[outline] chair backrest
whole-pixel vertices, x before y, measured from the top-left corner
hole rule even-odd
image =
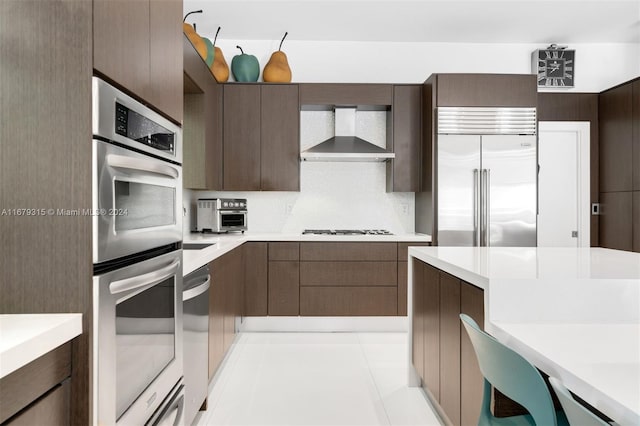
[[[521,356],[481,330],[475,321],[464,313],[459,315],[473,345],[481,371],[485,379],[501,392],[527,409],[537,425],[556,425],[557,421],[554,406],[548,389],[542,377],[535,367]]]
[[[550,377],[549,381],[553,388],[559,400],[566,415],[570,425],[591,426],[601,426],[608,425],[610,424],[596,416],[575,400],[563,384],[557,378]]]

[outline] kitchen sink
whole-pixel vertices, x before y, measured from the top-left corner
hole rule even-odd
[[[215,243],[183,243],[183,247],[182,245],[183,250],[199,250],[215,245]]]

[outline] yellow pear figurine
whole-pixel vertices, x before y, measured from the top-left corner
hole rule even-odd
[[[289,32],[286,32],[282,39],[278,50],[272,54],[268,62],[265,66],[263,72],[263,80],[266,82],[282,82],[287,83],[292,81],[292,74],[288,62],[286,54],[281,51],[282,44]]]
[[[210,68],[217,82],[222,83],[228,81],[229,75],[229,67],[226,62],[222,51],[220,48],[215,46],[216,40],[221,27],[218,27],[213,43],[214,49],[214,59],[213,63]]]

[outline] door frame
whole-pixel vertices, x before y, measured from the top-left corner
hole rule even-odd
[[[541,145],[540,136],[543,132],[568,133],[577,133],[577,175],[578,189],[577,197],[578,211],[578,247],[590,247],[591,243],[590,232],[591,201],[590,196],[590,122],[586,121],[539,121],[538,126],[538,144]]]

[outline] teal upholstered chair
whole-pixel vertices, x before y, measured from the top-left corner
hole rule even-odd
[[[562,406],[570,425],[581,426],[609,426],[609,423],[606,422],[593,414],[577,401],[573,397],[564,385],[557,378],[550,377],[549,381],[553,388]]]
[[[562,412],[556,413],[548,387],[537,369],[520,355],[499,342],[494,338],[481,330],[475,321],[464,313],[460,317],[473,345],[484,380],[484,389],[482,405],[478,425],[528,425],[547,426],[564,425],[568,424],[566,418]],[[491,385],[508,397],[526,408],[529,414],[502,418],[494,417],[490,409],[491,397]]]

